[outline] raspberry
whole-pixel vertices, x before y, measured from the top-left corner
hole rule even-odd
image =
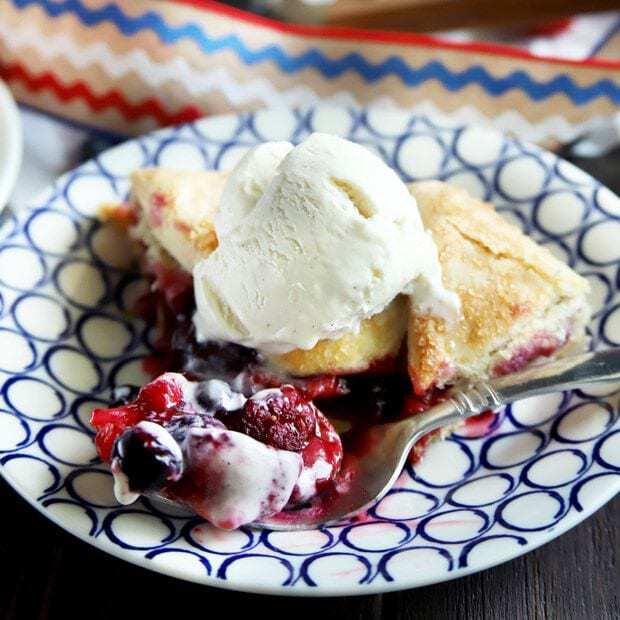
[[[140,407],[146,417],[164,421],[170,419],[183,400],[183,392],[181,386],[172,373],[167,373],[141,388],[135,403]]]
[[[316,410],[313,404],[307,401],[301,392],[291,385],[285,385],[278,389],[270,389],[258,393],[247,401],[242,409],[231,413],[226,416],[225,423],[229,428],[246,434],[272,447],[292,451],[301,451],[307,446],[316,431]]]
[[[348,385],[347,380],[340,376],[324,374],[326,375],[319,375],[305,379],[294,379],[294,386],[300,390],[308,401],[318,399],[328,399],[348,395],[350,391]],[[261,369],[247,373],[246,381],[247,389],[243,391],[248,395],[267,388],[277,388],[283,385],[283,376],[277,374],[273,374]]]
[[[304,466],[297,484],[294,489],[289,501],[289,507],[308,501],[314,496],[328,489],[335,479],[340,470],[343,457],[343,448],[340,438],[331,423],[318,409],[316,413],[317,423],[316,431],[308,444],[301,452]]]
[[[99,408],[92,411],[91,418],[91,424],[97,428],[108,423],[123,427],[137,423],[143,417],[138,407],[133,404],[110,408]]]

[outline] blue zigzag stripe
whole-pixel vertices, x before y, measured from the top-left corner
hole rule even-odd
[[[399,57],[392,56],[379,63],[372,63],[359,53],[353,52],[336,59],[327,58],[319,49],[311,48],[298,55],[291,55],[277,45],[268,45],[255,50],[250,49],[236,34],[215,38],[208,35],[196,23],[187,23],[177,27],[167,24],[159,13],[148,11],[135,17],[125,15],[117,5],[110,4],[94,9],[86,7],[77,0],[13,0],[14,5],[21,9],[33,4],[42,7],[52,18],[67,13],[75,14],[85,26],[92,26],[105,22],[113,23],[123,34],[130,36],[144,30],[152,30],[165,44],[172,44],[184,39],[192,40],[207,54],[228,50],[234,52],[247,66],[270,61],[290,75],[308,68],[314,69],[327,78],[335,78],[349,71],[355,72],[371,84],[391,75],[398,76],[406,86],[413,87],[430,80],[438,80],[448,91],[457,91],[471,84],[477,84],[492,96],[499,96],[513,89],[521,90],[535,101],[541,101],[558,94],[566,95],[575,105],[583,105],[599,97],[607,97],[615,103],[620,104],[620,85],[610,79],[603,79],[587,86],[580,86],[567,74],[559,74],[547,81],[538,81],[522,70],[515,71],[504,77],[493,76],[482,65],[474,65],[462,71],[452,71],[438,61],[432,61],[417,68],[410,66]]]

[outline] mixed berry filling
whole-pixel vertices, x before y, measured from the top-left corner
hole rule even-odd
[[[183,504],[219,527],[229,529],[288,510],[303,507],[320,497],[324,503],[335,493],[345,492],[353,472],[343,464],[343,444],[353,455],[355,438],[363,426],[395,420],[423,412],[445,398],[445,390],[433,389],[421,395],[414,393],[406,369],[391,361],[389,371],[381,364],[355,375],[300,378],[286,376],[269,366],[257,351],[233,344],[196,341],[190,316],[194,309],[190,276],[179,270],[156,265],[150,269],[155,281],[153,291],[138,303],[138,312],[155,326],[159,336],[156,342],[157,353],[144,364],[154,376],[169,369],[139,390],[126,385],[113,390],[113,407],[93,410],[91,421],[96,430],[96,447],[102,459],[110,463],[115,477],[115,491],[120,502],[129,503],[142,494],[158,494]],[[494,372],[499,375],[522,368],[534,357],[550,354],[562,344],[539,338],[529,349],[521,351]],[[462,434],[478,437],[493,428],[494,415],[487,413],[469,420]],[[415,464],[438,432],[426,436],[415,446],[410,458]],[[334,425],[343,430],[339,436]]]
[[[128,387],[117,388],[113,395],[118,401],[114,407],[94,410],[91,420],[97,431],[96,444],[100,456],[111,464],[115,479],[115,492],[120,502],[131,503],[141,494],[158,494],[184,504],[219,527],[232,528],[289,509],[302,507],[318,496],[328,496],[340,490],[351,472],[340,471],[343,460],[343,443],[332,422],[350,430],[343,433],[344,441],[365,425],[394,420],[426,410],[445,396],[438,390],[423,397],[414,396],[406,374],[363,374],[344,377],[321,376],[304,379],[283,377],[264,366],[259,354],[234,345],[192,342],[184,324],[173,334],[172,343],[182,342],[182,350],[171,347],[168,358],[177,361],[179,373],[168,371],[137,391]],[[187,351],[201,352],[196,359]]]
[[[563,337],[543,332],[537,334],[525,345],[515,350],[510,358],[499,363],[494,368],[492,373],[496,376],[500,376],[516,372],[524,368],[531,362],[541,357],[548,357],[552,355],[568,341],[570,334],[567,330]]]
[[[220,379],[189,381],[181,374],[168,372],[144,386],[132,401],[110,408],[94,410],[91,420],[97,431],[96,444],[100,457],[111,463],[117,497],[123,503],[131,503],[141,494],[157,493],[184,504],[220,527],[232,528],[275,513],[309,499],[335,479],[342,460],[342,445],[334,427],[298,387],[288,385],[260,390],[248,397]]]

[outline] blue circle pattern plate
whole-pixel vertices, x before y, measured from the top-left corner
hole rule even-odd
[[[112,149],[59,179],[30,209],[3,226],[0,247],[0,369],[2,389],[0,408],[0,463],[3,476],[41,512],[73,534],[118,557],[173,576],[221,587],[278,594],[329,595],[360,594],[407,588],[450,579],[506,561],[548,541],[587,517],[620,490],[620,425],[618,421],[618,386],[584,389],[527,400],[506,408],[487,437],[453,436],[431,447],[422,463],[406,469],[391,492],[358,521],[301,533],[264,532],[246,528],[232,532],[219,531],[196,517],[142,500],[132,507],[121,507],[114,501],[110,472],[97,460],[88,419],[92,407],[106,402],[112,385],[144,382],[140,358],[151,350],[152,330],[126,312],[146,284],[131,268],[122,236],[94,218],[98,204],[125,198],[130,171],[142,166],[157,165],[190,168],[230,168],[249,146],[270,139],[298,141],[314,129],[340,134],[374,149],[405,179],[439,178],[466,187],[471,193],[494,202],[503,214],[590,280],[595,313],[591,326],[593,347],[620,346],[620,199],[580,170],[544,151],[483,128],[463,127],[402,112],[321,107],[294,111],[280,110],[213,118],[151,134]]]

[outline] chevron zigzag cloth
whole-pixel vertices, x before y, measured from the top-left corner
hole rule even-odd
[[[71,120],[126,135],[137,134],[161,126],[194,119],[203,115],[279,106],[297,107],[324,101],[350,105],[394,105],[457,121],[490,124],[536,142],[567,141],[598,120],[617,111],[620,103],[620,60],[598,58],[582,61],[537,57],[527,52],[496,45],[448,42],[421,35],[286,25],[205,0],[0,0],[0,73],[21,102]]]

